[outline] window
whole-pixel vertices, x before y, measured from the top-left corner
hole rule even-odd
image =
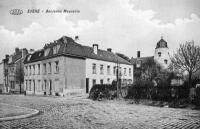
[[[92,67],[92,73],[95,74],[96,74],[96,64],[93,64]]]
[[[31,91],[31,80],[29,80],[29,91]]]
[[[93,81],[93,87],[96,83],[96,79],[93,79],[92,83]]]
[[[131,68],[129,68],[129,76],[131,76]]]
[[[60,46],[61,45],[57,45],[53,47],[53,54],[57,54],[59,50]]]
[[[119,67],[119,76],[123,75],[122,74],[122,69],[123,68]]]
[[[141,67],[142,61],[141,60],[137,60],[136,63],[136,67],[139,68]]]
[[[113,70],[113,75],[116,75],[116,67],[114,65]]]
[[[103,65],[100,65],[100,74],[104,74],[104,72]]]
[[[124,68],[124,75],[126,76],[127,75],[126,72],[126,68]]]
[[[35,75],[35,65],[33,65],[33,75]]]
[[[47,70],[46,69],[46,63],[43,64],[44,72],[43,70],[44,74],[46,74]]]
[[[103,84],[103,79],[101,79],[100,82],[100,84]]]
[[[57,60],[55,63],[55,72],[58,73],[59,73],[59,62]]]
[[[161,52],[158,52],[158,56],[161,57]]]
[[[40,64],[38,64],[38,75],[40,75]]]
[[[107,74],[110,75],[110,66],[108,64],[107,69]]]
[[[168,62],[168,60],[166,59],[164,61],[166,65]]]
[[[26,91],[28,91],[28,80],[26,80]]]
[[[43,91],[45,91],[47,87],[47,80],[44,80],[44,86],[42,88]]]
[[[29,75],[31,75],[31,70],[32,72],[31,67],[31,66],[29,66]]]
[[[38,91],[41,91],[41,82],[42,81],[38,80],[38,88],[37,86]]]
[[[47,48],[45,51],[45,54],[43,55],[48,56],[50,49],[51,48]]]
[[[49,70],[48,70],[50,74],[51,72],[51,62],[49,62]]]

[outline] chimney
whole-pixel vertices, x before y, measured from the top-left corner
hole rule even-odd
[[[34,52],[34,49],[30,49],[29,52],[31,54],[35,53]]]
[[[96,55],[98,51],[98,44],[93,44],[93,51]]]
[[[79,36],[75,36],[75,41],[79,40]]]
[[[112,52],[112,49],[111,48],[107,48],[107,51]]]
[[[19,48],[17,46],[15,49],[15,53],[18,54],[19,52]]]
[[[6,59],[9,59],[9,55],[7,53],[5,56]]]
[[[28,52],[26,48],[23,48],[22,51],[22,58],[27,57],[25,56],[29,53]]]
[[[137,51],[137,58],[140,58],[140,51]]]

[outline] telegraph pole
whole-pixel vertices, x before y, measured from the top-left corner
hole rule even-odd
[[[116,73],[117,83],[117,98],[119,98],[119,63],[117,59],[117,69]]]

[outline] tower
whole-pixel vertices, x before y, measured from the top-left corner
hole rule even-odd
[[[170,62],[169,49],[167,43],[163,38],[162,36],[159,42],[158,40],[155,50],[154,59],[154,61],[160,65],[162,69],[167,69],[171,61]]]

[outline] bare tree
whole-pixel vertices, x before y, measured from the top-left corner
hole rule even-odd
[[[180,44],[180,46],[176,53],[175,53],[171,59],[172,64],[173,68],[177,69],[178,70],[187,71],[188,73],[189,79],[188,77],[189,86],[191,86],[191,83],[193,74],[199,70],[200,70],[200,47],[194,44],[193,40],[192,42],[187,42],[184,44]]]

